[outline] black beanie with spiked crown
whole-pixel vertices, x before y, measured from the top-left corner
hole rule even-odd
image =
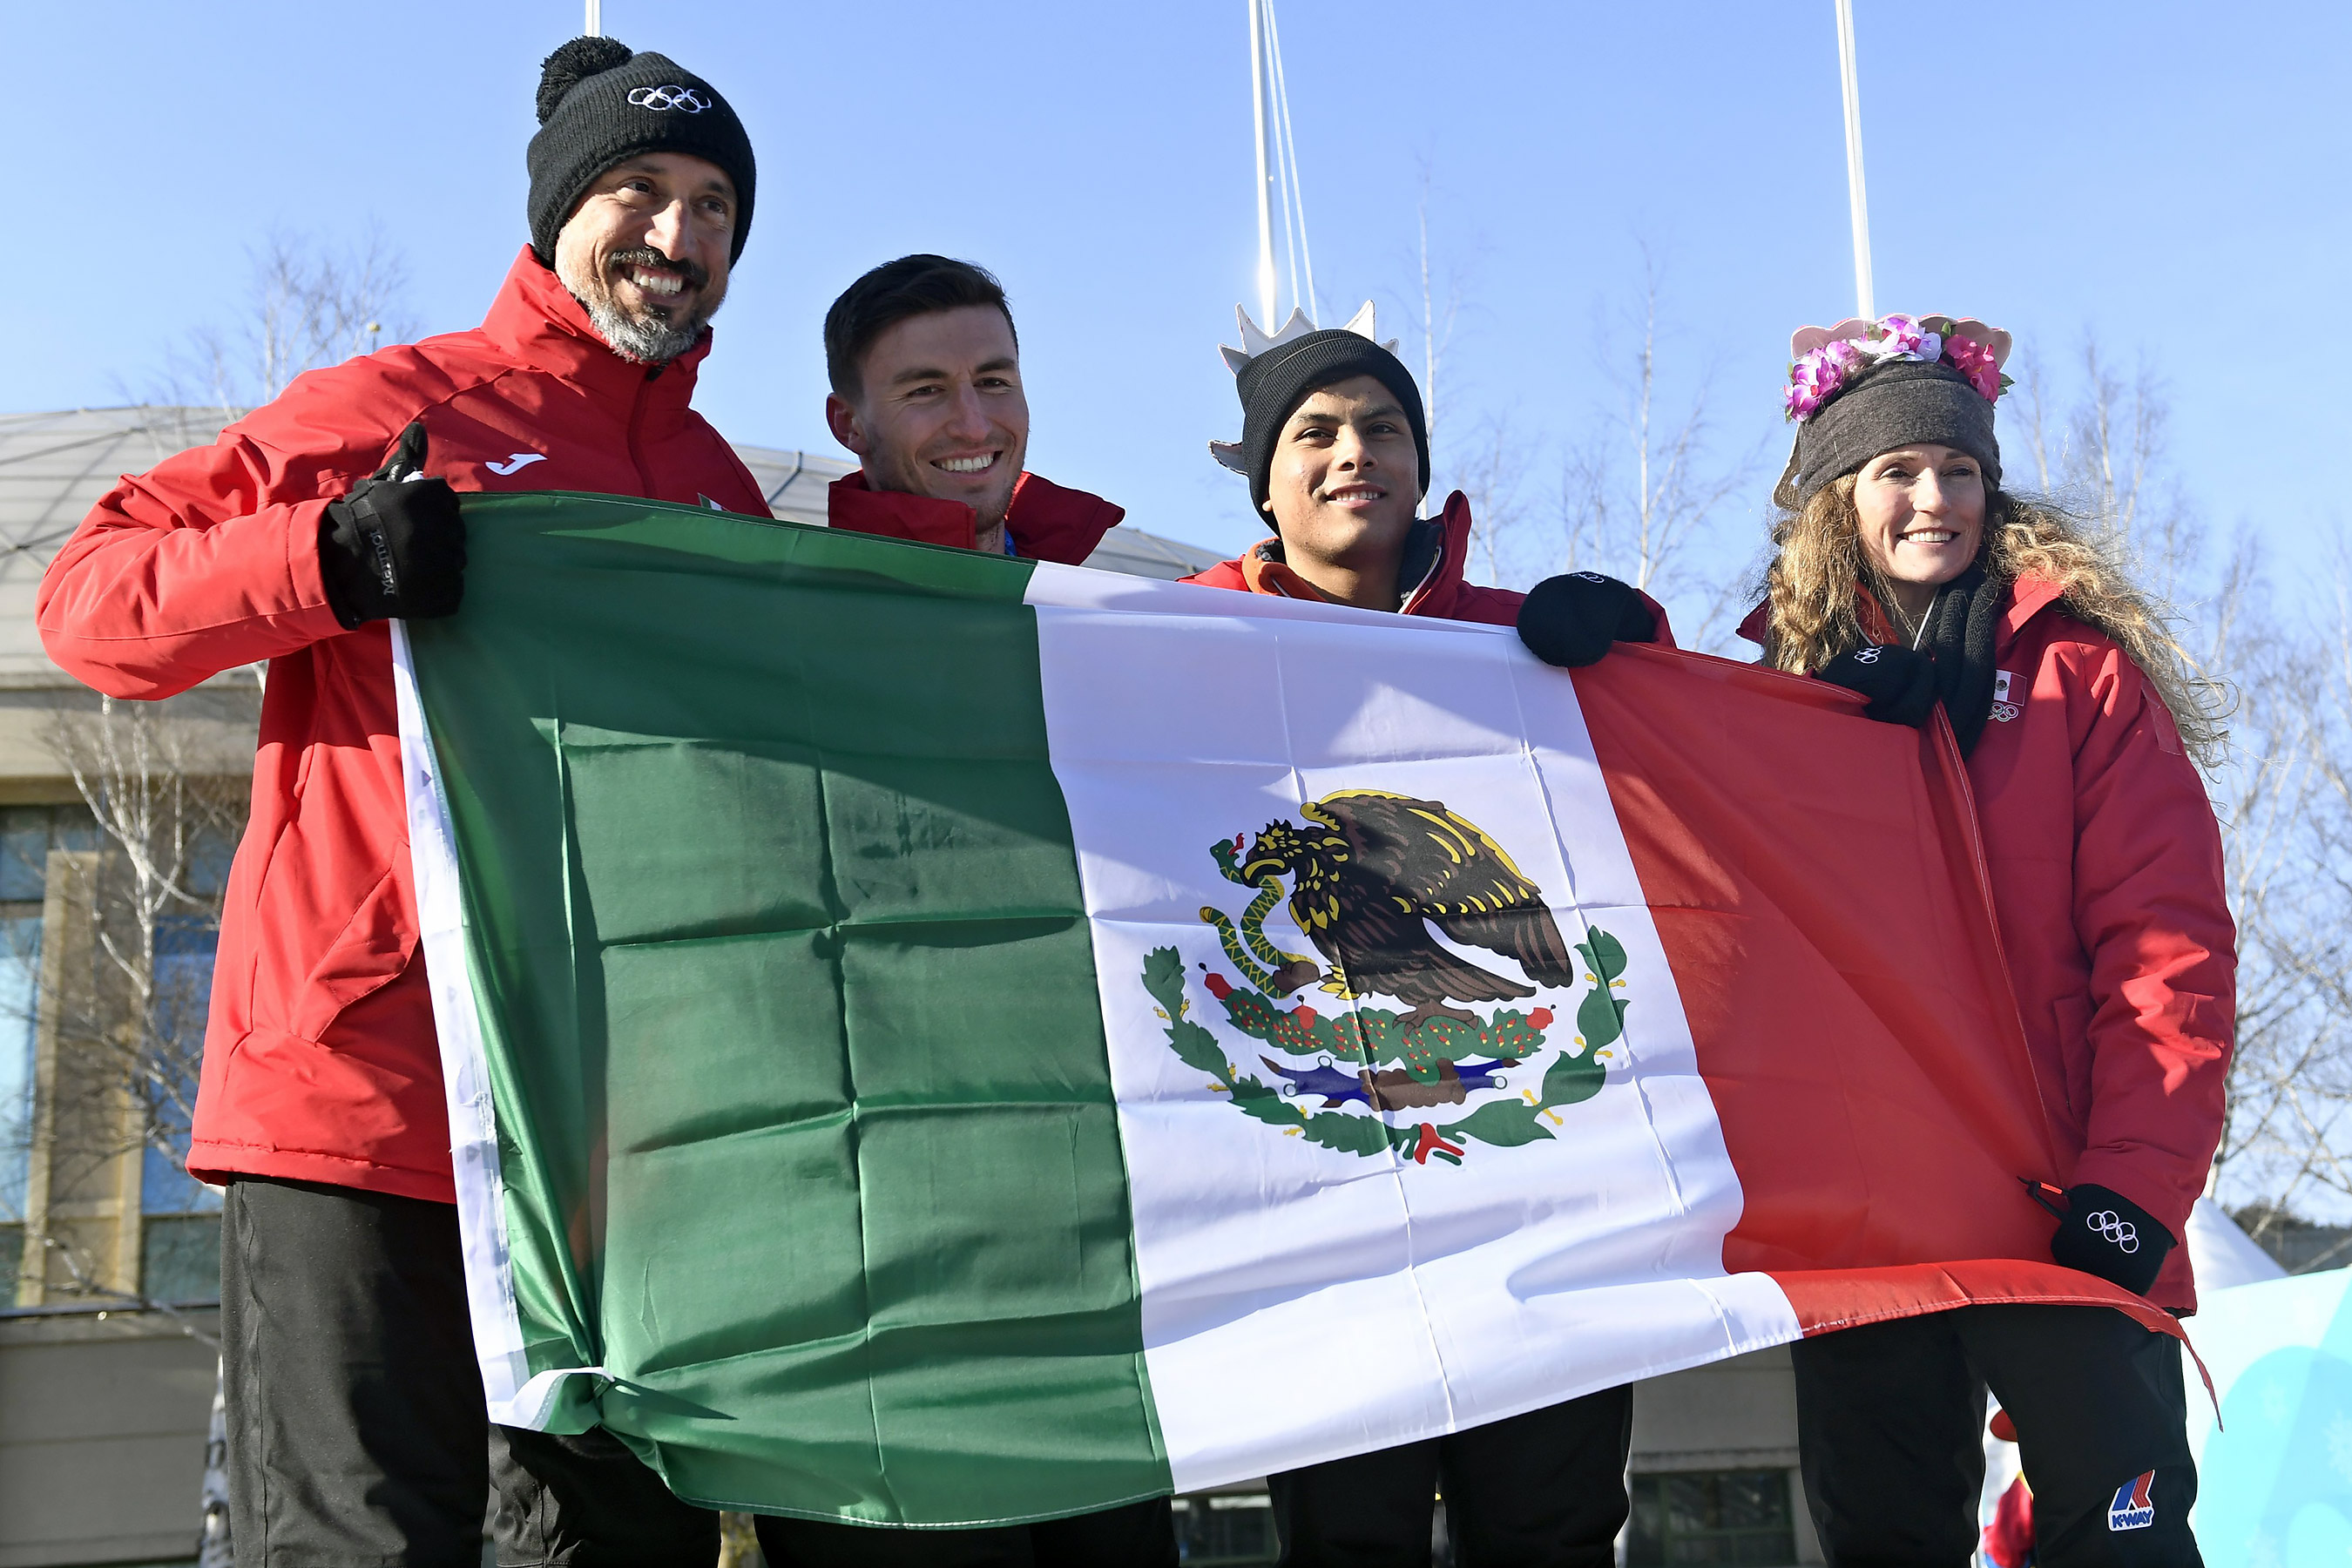
[[[1412,435],[1417,451],[1419,492],[1426,493],[1431,479],[1430,446],[1422,396],[1412,374],[1391,351],[1356,330],[1320,330],[1276,345],[1257,354],[1236,373],[1236,388],[1244,414],[1244,436],[1239,445],[1254,507],[1263,510],[1268,500],[1272,461],[1283,427],[1290,416],[1311,394],[1356,376],[1370,376],[1395,396]]]
[[[724,171],[735,185],[737,205],[730,259],[740,258],[752,217],[755,162],[748,135],[732,108],[708,82],[657,53],[638,53],[607,37],[581,37],[562,46],[544,60],[536,104],[541,128],[529,143],[527,164],[530,181],[527,206],[532,247],[541,263],[552,267],[557,237],[590,184],[613,165],[632,155],[659,151],[702,158]]]

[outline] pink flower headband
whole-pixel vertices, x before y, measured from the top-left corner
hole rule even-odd
[[[1785,393],[1786,417],[1798,423],[1809,419],[1860,372],[1891,361],[1940,362],[1959,371],[1987,401],[1995,401],[2012,383],[1999,368],[2011,349],[2011,334],[1974,321],[1931,315],[1915,318],[1895,313],[1875,322],[1852,318],[1831,328],[1803,327],[1791,336],[1791,363]]]

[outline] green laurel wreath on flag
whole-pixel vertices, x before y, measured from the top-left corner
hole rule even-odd
[[[1192,1020],[1182,957],[1173,946],[1152,949],[1145,958],[1141,978],[1177,1058],[1204,1075],[1244,1114],[1323,1147],[1367,1157],[1392,1149],[1424,1164],[1433,1158],[1459,1165],[1469,1141],[1507,1147],[1551,1139],[1560,1121],[1554,1111],[1596,1095],[1607,1079],[1601,1051],[1622,1038],[1628,999],[1619,994],[1628,958],[1622,942],[1602,929],[1589,928],[1586,941],[1576,944],[1590,988],[1578,1005],[1573,1050],[1563,1050],[1543,1075],[1539,1089],[1522,1089],[1517,1099],[1496,1100],[1449,1121],[1414,1121],[1391,1124],[1377,1114],[1356,1115],[1332,1109],[1310,1113],[1279,1088],[1241,1069],[1210,1029]],[[1553,1018],[1549,1009],[1500,1011],[1481,1023],[1442,1016],[1412,1026],[1393,1011],[1360,1007],[1328,1017],[1303,1002],[1288,1008],[1265,992],[1266,973],[1243,961],[1246,989],[1206,970],[1204,984],[1239,1032],[1288,1056],[1317,1058],[1321,1068],[1297,1075],[1262,1057],[1270,1069],[1295,1081],[1347,1067],[1362,1076],[1395,1063],[1417,1084],[1437,1085],[1447,1068],[1484,1052],[1491,1058],[1475,1073],[1480,1079],[1517,1066],[1543,1047]],[[1231,925],[1218,922],[1229,957],[1239,957]]]

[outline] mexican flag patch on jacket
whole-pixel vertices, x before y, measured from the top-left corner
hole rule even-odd
[[[608,498],[469,496],[466,608],[395,637],[416,891],[445,1064],[475,1335],[494,1420],[550,1430],[608,1427],[695,1502],[883,1524],[986,1524],[1075,1513],[1430,1436],[1816,1331],[1978,1300],[2137,1301],[2047,1261],[2051,1224],[2023,1182],[2061,1180],[2003,973],[1958,757],[1940,734],[1875,724],[1821,684],[1696,655],[1628,647],[1572,677],[1530,657],[1508,628],[1415,620]]]

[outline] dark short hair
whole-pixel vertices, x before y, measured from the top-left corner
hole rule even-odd
[[[974,306],[991,306],[1002,312],[1018,347],[1017,332],[1003,287],[993,274],[975,263],[924,253],[903,257],[874,268],[853,282],[829,308],[824,325],[824,340],[830,384],[836,395],[856,397],[862,391],[861,361],[877,339],[893,325],[916,316]]]

